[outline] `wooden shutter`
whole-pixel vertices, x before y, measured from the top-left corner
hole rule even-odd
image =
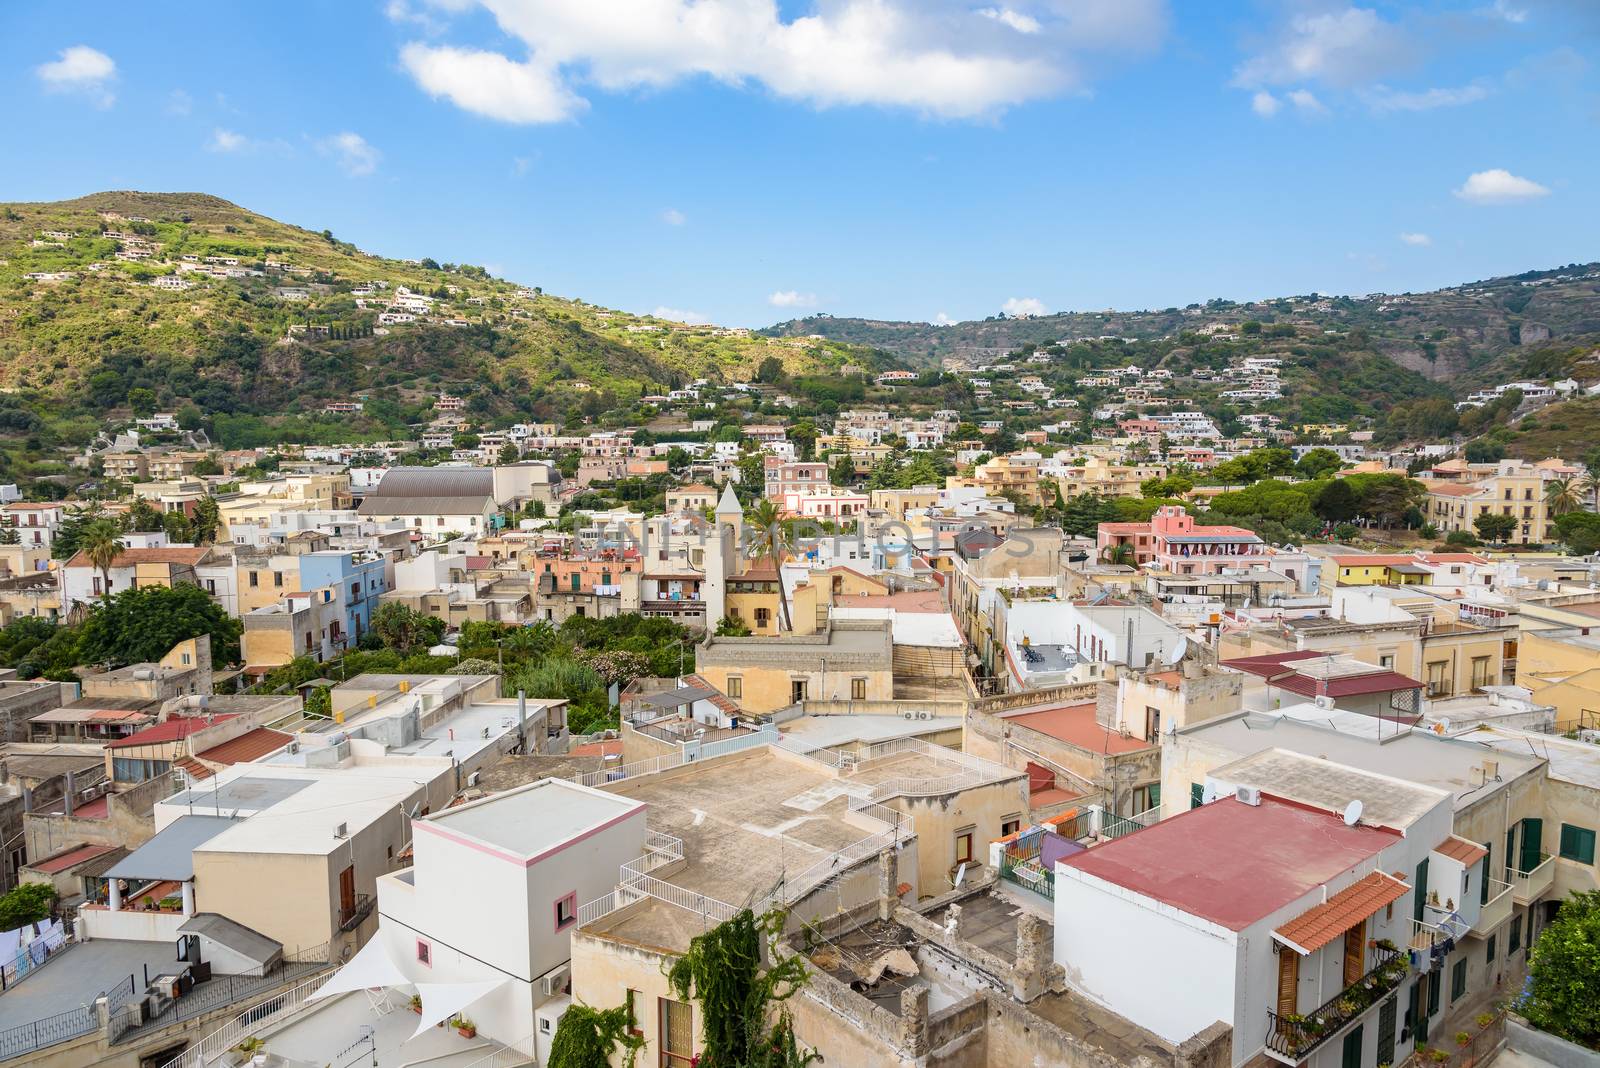
[[[1354,985],[1365,972],[1365,937],[1366,921],[1362,920],[1345,932],[1344,941],[1344,974],[1343,981],[1345,988]]]
[[[1492,842],[1483,843],[1486,853],[1483,863],[1480,891],[1480,904],[1486,904],[1489,899],[1489,885],[1491,877],[1493,857]]]
[[[1280,1016],[1297,1014],[1299,966],[1299,955],[1291,949],[1280,945],[1279,951],[1278,1002],[1278,1012]]]
[[[1522,821],[1520,870],[1524,873],[1530,872],[1539,865],[1542,840],[1542,819],[1530,817]]]
[[[1413,918],[1419,922],[1423,921],[1425,916],[1424,907],[1426,903],[1429,862],[1428,858],[1423,858],[1417,866],[1415,876],[1413,892],[1414,903]]]

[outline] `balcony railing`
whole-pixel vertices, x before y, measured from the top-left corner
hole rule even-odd
[[[1496,929],[1509,917],[1512,907],[1512,886],[1508,883],[1497,880],[1489,879],[1488,898],[1480,907],[1478,920],[1471,929],[1471,933],[1480,937],[1485,937]]]
[[[1000,878],[1021,888],[1032,892],[1050,900],[1054,901],[1054,873],[1044,868],[1036,858],[1014,857],[1007,854],[1002,856],[1000,868]]]
[[[339,914],[339,929],[341,933],[353,930],[359,926],[373,910],[374,902],[371,895],[363,893],[357,895],[354,901],[349,905],[341,906]]]
[[[1306,1014],[1282,1014],[1269,1009],[1265,1045],[1269,1055],[1283,1063],[1296,1064],[1305,1061],[1314,1050],[1343,1031],[1345,1027],[1400,986],[1409,972],[1408,960],[1399,948],[1386,941],[1379,943],[1374,953],[1375,964],[1366,974],[1327,1002]],[[1281,947],[1281,952],[1293,952],[1286,947]]]
[[[1115,839],[1152,825],[1161,820],[1161,807],[1157,806],[1131,816],[1122,816],[1104,812],[1102,817],[1101,836],[1110,839]]]
[[[1524,906],[1530,904],[1549,890],[1553,879],[1554,859],[1552,855],[1540,853],[1538,864],[1526,872],[1514,872],[1511,881],[1515,903]]]

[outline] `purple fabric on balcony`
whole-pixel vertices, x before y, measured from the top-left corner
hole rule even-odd
[[[1084,851],[1085,847],[1072,840],[1053,833],[1046,833],[1043,837],[1040,850],[1040,863],[1044,870],[1052,872],[1057,861],[1074,854]]]

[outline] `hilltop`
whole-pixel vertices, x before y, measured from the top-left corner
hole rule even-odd
[[[1366,349],[1410,371],[1463,392],[1501,376],[1519,374],[1526,354],[1541,347],[1593,345],[1600,332],[1600,263],[1588,263],[1468,283],[1431,292],[1340,297],[1313,294],[1250,302],[1222,300],[1165,310],[1078,312],[1019,318],[1000,317],[942,325],[819,315],[776,324],[759,332],[774,337],[817,336],[839,342],[880,348],[921,366],[936,366],[943,360],[971,363],[996,358],[1028,345],[1107,338],[1180,343],[1185,334],[1203,336],[1206,328],[1235,327],[1247,322],[1294,325],[1306,333],[1318,330],[1337,335],[1360,331]]]
[[[319,413],[327,403],[361,401],[365,410],[314,426],[294,419],[298,440],[344,440],[393,434],[417,419],[440,390],[460,395],[473,415],[485,421],[512,417],[562,420],[575,411],[596,415],[697,379],[744,380],[772,357],[791,375],[835,373],[848,362],[871,369],[884,358],[842,342],[755,336],[746,330],[694,326],[602,308],[494,277],[480,267],[429,260],[405,261],[377,256],[333,235],[277,221],[214,196],[197,193],[104,192],[62,202],[0,204],[0,386],[38,414],[63,443],[80,443],[107,411],[153,406],[216,422],[222,445],[259,444],[289,431],[283,418]]]

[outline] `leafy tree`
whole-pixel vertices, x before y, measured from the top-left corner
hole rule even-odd
[[[1530,954],[1527,992],[1517,1003],[1517,1010],[1539,1029],[1592,1049],[1600,1049],[1600,930],[1600,890],[1573,894],[1561,904],[1555,918],[1541,933]]]
[[[1135,551],[1131,545],[1123,543],[1107,546],[1100,556],[1103,563],[1115,566],[1131,566],[1135,561]]]
[[[748,637],[752,635],[748,626],[740,619],[730,616],[723,616],[716,624],[714,632],[716,637]]]
[[[52,557],[59,559],[68,559],[82,548],[82,535],[92,522],[105,517],[105,513],[96,502],[80,507],[66,509],[52,543]]]
[[[0,930],[10,931],[29,923],[37,923],[48,918],[58,896],[52,885],[45,883],[31,883],[20,885],[0,898]]]
[[[573,1004],[564,1013],[550,1047],[548,1068],[611,1068],[612,1051],[620,1047],[622,1068],[633,1068],[638,1050],[644,1046],[643,1035],[635,1033],[634,1008],[631,993],[628,1003],[605,1010],[598,1010],[584,1004]]]
[[[222,664],[233,664],[239,660],[241,624],[229,616],[203,589],[187,582],[171,587],[149,586],[126,589],[101,601],[81,625],[80,654],[84,663],[109,663],[117,666],[157,660],[179,642],[204,634],[210,635],[213,661]]]
[[[1475,547],[1481,544],[1479,538],[1469,531],[1458,530],[1449,532],[1445,539],[1447,545],[1455,547]]]
[[[1066,501],[1060,515],[1060,525],[1068,535],[1091,538],[1097,536],[1099,523],[1116,521],[1115,508],[1111,501],[1097,494],[1077,494]]]
[[[1516,517],[1494,513],[1482,513],[1472,521],[1479,537],[1488,542],[1504,542],[1515,530],[1517,523]]]
[[[1295,473],[1306,480],[1319,480],[1327,477],[1338,471],[1343,466],[1343,462],[1334,450],[1323,448],[1316,448],[1305,453],[1295,465]]]
[[[150,389],[143,387],[137,387],[130,390],[127,397],[128,404],[135,414],[142,417],[150,415],[154,412],[157,402],[156,394]]]
[[[1464,457],[1470,463],[1490,463],[1497,462],[1505,457],[1506,453],[1505,447],[1498,443],[1480,439],[1468,443],[1464,450]]]
[[[0,528],[0,544],[7,545],[15,545],[20,543],[20,535],[17,529],[11,526]]]
[[[130,505],[126,517],[127,529],[137,532],[156,532],[164,529],[163,513],[145,497],[136,497]]]
[[[701,1068],[802,1068],[821,1059],[814,1051],[801,1052],[794,1037],[791,1016],[781,1004],[801,989],[808,975],[801,957],[782,955],[775,951],[782,933],[785,913],[775,910],[757,918],[748,907],[729,920],[691,939],[689,947],[667,970],[667,977],[678,999],[699,1001],[704,1046],[698,1062]],[[764,949],[772,964],[763,970]],[[776,1021],[769,1024],[776,1007]]]
[[[848,487],[854,484],[856,476],[853,458],[848,453],[844,453],[839,456],[830,468],[830,482],[836,487]]]
[[[162,512],[162,525],[167,535],[169,542],[177,544],[187,544],[193,542],[193,527],[188,517],[181,511]]]
[[[370,630],[387,648],[406,654],[434,645],[442,638],[444,630],[443,621],[398,602],[382,604],[372,616]]]
[[[1304,484],[1268,480],[1255,483],[1243,489],[1220,494],[1212,501],[1211,509],[1224,516],[1260,516],[1280,522],[1287,522],[1295,517],[1309,515],[1312,509],[1310,498]]]
[[[1571,554],[1585,556],[1600,552],[1600,516],[1595,513],[1574,511],[1559,516],[1554,522],[1560,538]]]
[[[326,718],[331,717],[332,713],[330,688],[326,686],[319,686],[314,688],[307,693],[304,705],[305,715]]]
[[[1334,523],[1348,522],[1358,514],[1359,504],[1356,494],[1346,479],[1332,478],[1325,483],[1313,502],[1313,511],[1320,517]]]
[[[777,356],[767,356],[759,363],[755,377],[757,382],[767,384],[775,384],[783,378],[784,370],[782,361]]]
[[[207,495],[196,502],[191,520],[193,538],[197,544],[211,544],[215,539],[220,529],[220,508],[214,497]]]
[[[499,449],[498,460],[499,464],[504,465],[508,465],[516,463],[520,460],[520,454],[515,444],[508,441]]]
[[[1183,475],[1173,474],[1163,478],[1146,479],[1140,486],[1141,495],[1148,498],[1161,498],[1180,497],[1190,492],[1194,486],[1193,480]]]

